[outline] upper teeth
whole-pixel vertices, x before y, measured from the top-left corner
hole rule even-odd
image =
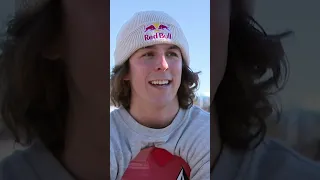
[[[159,84],[164,85],[162,84],[167,84],[170,82],[167,80],[154,80],[156,81],[151,81],[152,84]]]

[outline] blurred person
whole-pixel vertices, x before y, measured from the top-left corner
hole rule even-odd
[[[320,179],[320,166],[313,161],[306,158],[274,139],[270,139],[265,136],[267,131],[266,122],[267,118],[273,114],[280,118],[280,108],[272,101],[272,97],[284,87],[288,77],[288,63],[281,43],[281,39],[291,35],[291,31],[273,35],[268,35],[253,17],[254,8],[254,0],[242,0],[240,1],[212,1],[211,27],[213,28],[211,35],[211,92],[212,102],[210,106],[211,120],[211,159],[213,164],[211,174],[212,179],[219,179],[228,180],[235,179],[258,180],[280,180],[284,179],[297,180],[308,179],[313,180]]]
[[[27,0],[22,2],[22,6],[8,24],[6,35],[1,44],[2,53],[0,59],[0,107],[1,117],[14,136],[16,142],[29,147],[24,151],[16,151],[11,155],[3,159],[0,165],[0,180],[16,180],[59,179],[63,180],[80,179],[87,179],[102,180],[108,179],[109,159],[109,143],[108,123],[110,102],[109,97],[110,86],[106,79],[110,76],[109,63],[109,34],[108,1],[102,0],[93,1],[83,0]]]

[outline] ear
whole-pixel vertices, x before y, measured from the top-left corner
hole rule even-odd
[[[62,38],[61,37],[54,39],[50,44],[49,42],[48,46],[44,47],[43,51],[42,52],[42,56],[47,59],[54,60],[60,59],[62,55],[62,44],[63,44],[61,40]]]

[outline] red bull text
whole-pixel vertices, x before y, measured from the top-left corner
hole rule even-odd
[[[153,35],[144,35],[144,39],[145,41],[159,39],[172,39],[172,37],[171,33],[163,34],[165,33],[156,33]]]
[[[145,35],[144,36],[144,40],[146,41],[158,39],[172,39],[172,34],[170,33],[170,29],[168,25],[166,25],[158,23],[153,23],[153,24],[146,26],[145,25],[144,31]]]

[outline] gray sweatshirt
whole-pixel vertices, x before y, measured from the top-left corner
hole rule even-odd
[[[153,129],[143,126],[135,121],[124,108],[117,109],[110,113],[110,166],[111,180],[120,180],[132,159],[136,157],[141,150],[147,147],[153,146],[164,149],[173,154],[179,156],[187,162],[192,170],[190,175],[192,180],[210,180],[210,114],[197,106],[193,106],[188,110],[180,109],[173,121],[170,125],[163,129]]]
[[[317,163],[303,157],[294,151],[284,146],[280,142],[273,140],[267,139],[253,151],[243,153],[224,148],[222,155],[216,167],[211,175],[211,179],[218,180],[320,180],[320,165]],[[70,175],[41,142],[37,141],[36,143],[26,150],[16,151],[11,155],[2,160],[0,164],[0,180],[74,180]],[[112,168],[111,171],[120,171],[119,165]],[[125,161],[122,160],[116,163],[123,165]],[[113,155],[115,160],[119,160],[119,157]],[[185,114],[186,112],[181,111],[178,115]],[[207,114],[195,108],[196,111]],[[167,131],[172,131],[170,127]],[[189,136],[193,136],[193,132],[189,135]],[[127,156],[122,157],[127,159]]]

